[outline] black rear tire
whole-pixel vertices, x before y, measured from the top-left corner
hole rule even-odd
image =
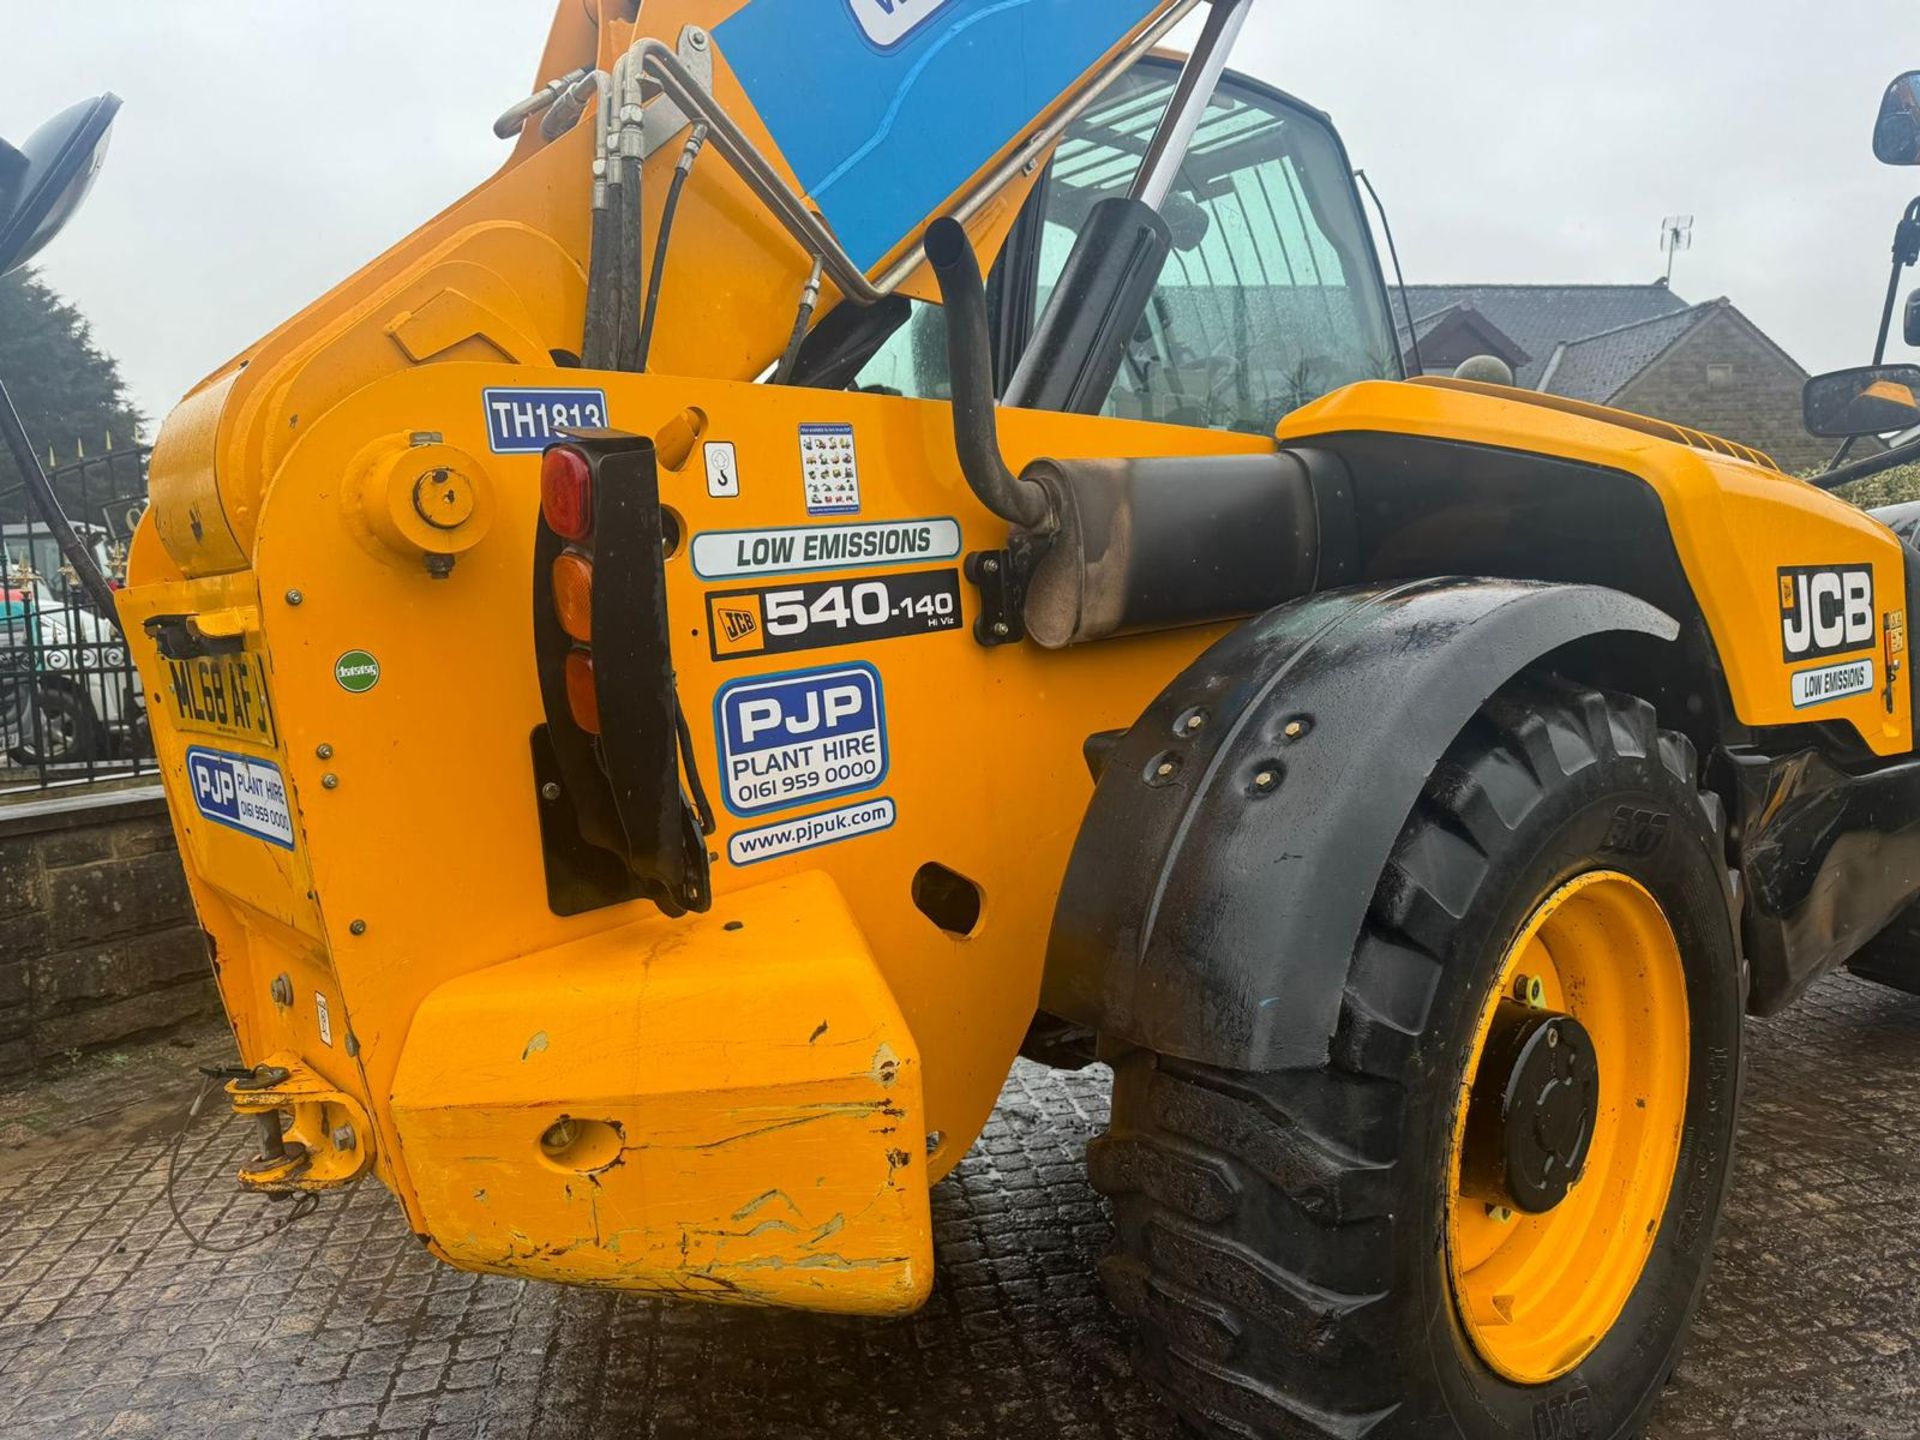
[[[1685,737],[1660,730],[1646,702],[1524,676],[1487,703],[1436,768],[1387,864],[1345,984],[1340,1021],[1324,1069],[1246,1074],[1135,1050],[1116,1061],[1111,1129],[1089,1149],[1092,1182],[1112,1200],[1117,1235],[1101,1270],[1111,1299],[1137,1322],[1139,1362],[1191,1424],[1213,1436],[1446,1436],[1613,1440],[1641,1430],[1674,1366],[1704,1285],[1729,1168],[1740,1079],[1742,985],[1718,800],[1699,791],[1696,754]],[[1621,1318],[1574,1370],[1542,1385],[1514,1384],[1487,1366],[1464,1331],[1452,1295],[1445,1218],[1448,1160],[1469,1044],[1509,944],[1539,903],[1572,877],[1598,868],[1628,875],[1657,899],[1680,949],[1691,1025],[1682,1144],[1657,1238]],[[1667,816],[1660,824],[1621,824],[1622,817]]]

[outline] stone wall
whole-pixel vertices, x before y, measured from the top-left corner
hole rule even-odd
[[[219,1009],[205,942],[195,921],[163,800],[156,789],[54,798],[0,807],[0,1075],[21,1074],[60,1056],[148,1035]]]

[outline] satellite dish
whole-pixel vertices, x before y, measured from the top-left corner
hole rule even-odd
[[[74,106],[41,127],[18,149],[0,139],[0,276],[29,262],[67,224],[87,196],[103,162],[113,122],[122,102],[110,93]]]

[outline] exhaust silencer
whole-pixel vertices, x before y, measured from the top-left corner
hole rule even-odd
[[[1024,616],[1027,631],[1042,647],[1057,648],[1130,634],[1215,622],[1264,612],[1286,601],[1357,579],[1351,494],[1344,462],[1325,452],[1280,449],[1272,454],[1143,459],[1036,461],[1023,475],[1047,490],[1056,527],[1029,580]]]

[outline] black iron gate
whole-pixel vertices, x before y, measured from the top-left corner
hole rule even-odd
[[[99,615],[61,554],[54,535],[35,513],[22,483],[0,488],[0,793],[89,784],[153,771],[144,694],[114,617]],[[148,447],[133,444],[48,469],[67,517],[114,587],[125,583],[128,546],[146,504]]]

